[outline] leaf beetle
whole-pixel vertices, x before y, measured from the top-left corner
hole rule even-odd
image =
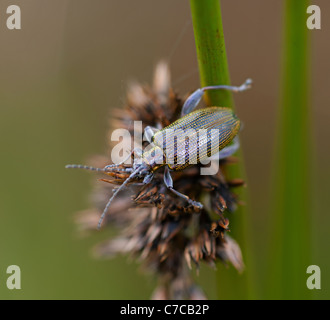
[[[250,88],[252,83],[252,79],[248,79],[239,87],[224,85],[209,86],[198,89],[189,96],[182,107],[181,118],[164,128],[160,130],[150,127],[145,127],[144,134],[151,147],[148,151],[143,151],[140,149],[135,149],[130,153],[129,157],[119,164],[108,165],[103,168],[98,168],[82,165],[67,165],[66,168],[71,168],[91,170],[106,173],[111,172],[116,168],[123,164],[128,158],[134,155],[134,159],[132,167],[124,168],[129,175],[127,179],[114,192],[108,201],[105,207],[98,223],[98,230],[101,226],[104,218],[113,200],[126,186],[130,182],[134,179],[143,179],[143,184],[148,184],[153,178],[155,171],[165,166],[164,175],[164,183],[169,190],[178,196],[186,200],[190,204],[202,210],[203,206],[201,203],[193,200],[174,189],[173,182],[170,171],[180,171],[193,164],[188,159],[195,158],[197,164],[201,163],[207,157],[217,156],[217,159],[223,159],[231,155],[237,151],[239,147],[239,140],[236,136],[240,128],[240,121],[231,109],[222,107],[211,107],[195,110],[199,103],[205,91],[210,90],[223,89],[238,92],[246,90]],[[212,141],[215,137],[209,134],[215,129],[217,133],[217,144],[216,148],[211,148]],[[187,135],[187,129],[189,140],[193,138],[198,142],[191,147],[186,143]],[[206,138],[200,140],[199,133],[202,130],[207,131]],[[174,158],[174,161],[169,161],[170,155]],[[184,161],[177,161],[179,156]],[[168,143],[171,139],[172,143]]]

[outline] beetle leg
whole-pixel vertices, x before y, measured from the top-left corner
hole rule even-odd
[[[149,174],[148,174],[144,177],[143,184],[149,184],[152,180],[154,176],[154,175],[155,174],[151,173]]]
[[[235,86],[223,85],[207,86],[202,88],[203,91],[210,90],[223,89],[235,92],[239,92],[247,90],[251,88],[252,84],[252,79],[248,79],[240,86]]]
[[[197,207],[202,210],[203,206],[200,202],[195,201],[191,199],[186,195],[183,194],[179,192],[173,188],[173,180],[170,173],[169,169],[166,165],[164,173],[164,181],[167,188],[175,194],[180,197],[184,199],[190,204],[195,207]]]
[[[184,116],[191,112],[196,108],[200,101],[204,93],[205,92],[201,89],[198,89],[190,95],[185,101],[181,111],[181,116]]]
[[[182,116],[183,116],[191,112],[196,108],[200,101],[203,95],[206,90],[210,90],[223,89],[238,92],[244,91],[250,88],[251,88],[252,81],[251,79],[247,79],[241,86],[235,86],[223,85],[209,86],[198,89],[189,96],[186,100],[182,108],[181,115]]]
[[[150,143],[152,143],[152,137],[153,137],[155,133],[159,131],[160,130],[150,126],[147,126],[146,128],[145,126],[144,132],[144,136],[146,140]]]
[[[214,155],[209,159],[214,160],[220,160],[230,156],[236,152],[239,149],[240,145],[239,139],[237,135],[233,140],[233,144],[227,146],[221,150],[216,154]]]

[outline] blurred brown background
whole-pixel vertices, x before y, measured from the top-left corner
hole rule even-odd
[[[124,105],[127,80],[133,79],[150,83],[155,65],[161,58],[169,58],[175,90],[181,94],[199,87],[196,56],[191,23],[178,43],[178,36],[191,20],[189,2],[172,0],[162,1],[146,0],[134,1],[96,0],[12,1],[2,0],[0,4],[0,128],[1,164],[0,193],[0,298],[53,298],[57,299],[102,298],[113,299],[148,298],[153,288],[153,279],[142,275],[136,263],[128,263],[126,258],[119,258],[109,261],[96,261],[89,256],[92,246],[109,235],[105,233],[82,239],[76,236],[72,213],[87,207],[91,175],[83,172],[70,172],[63,170],[66,163],[82,163],[89,155],[105,152],[107,122],[111,107]],[[279,92],[282,25],[282,0],[241,0],[222,0],[222,11],[232,84],[241,84],[248,76],[254,80],[253,91],[235,95],[236,109],[245,126],[241,136],[248,178],[251,235],[257,275],[263,278],[269,276],[264,271],[269,255],[267,251],[269,216],[270,181]],[[322,14],[322,30],[311,31],[311,101],[314,144],[311,151],[314,162],[312,193],[310,197],[312,208],[310,229],[305,232],[313,238],[313,264],[320,265],[322,272],[322,288],[317,297],[329,298],[330,283],[329,228],[330,130],[329,88],[330,84],[330,1],[320,0],[311,2],[320,6]],[[22,272],[22,291],[10,291],[5,287],[6,267],[13,264],[20,265]],[[22,29],[10,31],[6,28],[7,7],[13,4],[19,5],[22,12]],[[214,272],[203,265],[199,282],[208,284],[208,293],[211,298],[216,298],[212,285]]]

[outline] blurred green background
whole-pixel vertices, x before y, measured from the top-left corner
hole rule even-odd
[[[105,153],[107,123],[112,108],[124,105],[127,81],[134,79],[147,83],[151,81],[154,67],[161,58],[170,58],[173,85],[178,93],[183,94],[200,86],[199,82],[193,33],[191,23],[178,43],[178,36],[191,20],[189,1],[175,1],[129,0],[125,1],[103,0],[10,1],[2,0],[0,4],[0,142],[1,149],[0,204],[0,299],[148,299],[154,287],[154,279],[141,273],[138,265],[122,257],[107,261],[94,260],[90,253],[92,246],[109,236],[108,231],[86,238],[78,237],[73,220],[74,212],[88,207],[88,195],[91,188],[91,175],[83,172],[70,172],[63,169],[66,163],[83,163],[89,155]],[[282,47],[283,2],[277,0],[223,1],[222,5],[223,22],[232,84],[239,84],[250,76],[254,81],[253,90],[235,97],[237,113],[244,123],[242,142],[248,176],[249,200],[249,222],[252,239],[249,247],[253,254],[256,282],[261,299],[270,289],[261,284],[271,275],[265,269],[272,261],[269,252],[271,191],[269,187],[273,162],[277,111],[279,100],[280,70]],[[312,1],[322,7],[322,29],[311,31],[311,97],[313,137],[312,158],[311,214],[310,229],[305,232],[312,240],[313,264],[320,266],[322,273],[322,290],[314,292],[317,298],[330,298],[329,215],[328,203],[330,172],[329,124],[330,46],[329,40],[330,28],[330,1]],[[198,280],[210,298],[216,298],[215,272],[203,265]],[[22,29],[9,31],[6,26],[6,8],[13,4],[19,5],[22,12]],[[10,291],[6,287],[6,268],[14,264],[20,266],[22,274],[22,289]],[[226,268],[219,266],[220,272],[227,273]]]

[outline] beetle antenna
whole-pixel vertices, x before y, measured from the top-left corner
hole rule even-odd
[[[98,168],[90,166],[83,165],[71,164],[70,165],[66,165],[65,168],[70,169],[81,169],[93,171],[102,172],[108,172],[110,171],[106,169],[108,168]]]
[[[100,218],[98,224],[97,229],[99,230],[101,227],[102,223],[109,208],[112,202],[119,192],[124,189],[128,182],[135,178],[140,169],[141,168],[137,168],[133,173],[131,173],[129,177],[125,180],[119,188],[115,190],[115,191],[111,197],[106,205]]]

